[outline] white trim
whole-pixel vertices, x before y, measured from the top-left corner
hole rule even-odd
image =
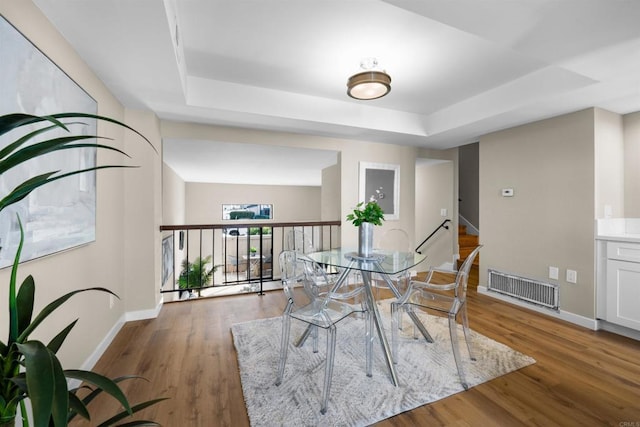
[[[593,330],[598,330],[598,322],[596,319],[592,319],[569,312],[561,310],[557,311],[527,303],[511,297],[493,292],[489,292],[485,286],[478,286],[477,289],[478,293],[522,307],[543,314],[581,326]]]
[[[636,340],[640,341],[640,331],[632,329],[619,325],[608,322],[604,320],[598,320],[599,329],[627,337]]]
[[[158,316],[163,304],[163,299],[162,297],[155,309],[149,310],[143,310],[124,313],[117,321],[96,348],[80,367],[83,370],[91,370],[102,356],[126,322],[154,318]],[[68,380],[69,389],[77,387],[81,384],[81,380]]]
[[[123,314],[117,321],[95,349],[84,362],[79,369],[86,370],[91,370],[96,364],[106,350],[114,339],[117,334],[121,329],[125,322]],[[79,387],[82,381],[75,379],[68,379],[67,382],[70,389]]]
[[[157,318],[163,305],[163,298],[161,298],[158,304],[154,309],[134,311],[125,313],[124,317],[125,322]]]
[[[456,273],[457,271],[458,270],[454,269],[454,263],[452,262],[445,262],[438,267],[438,269],[443,270],[448,270],[452,272],[452,273]]]
[[[121,329],[125,322],[123,314],[91,354],[84,362],[79,369],[86,370],[91,370],[96,364],[102,355],[106,350],[113,340],[117,334]]]

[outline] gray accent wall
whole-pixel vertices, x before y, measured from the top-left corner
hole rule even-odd
[[[479,144],[477,142],[459,147],[458,157],[459,163],[459,214],[476,227],[480,229],[479,218]]]

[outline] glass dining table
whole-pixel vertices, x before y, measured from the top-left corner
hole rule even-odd
[[[337,290],[346,282],[349,275],[355,272],[360,272],[363,281],[366,306],[373,315],[375,328],[380,342],[386,364],[390,374],[392,383],[398,387],[398,379],[392,359],[390,347],[384,331],[380,314],[374,296],[372,286],[372,275],[376,274],[383,279],[388,287],[397,298],[402,295],[390,277],[410,270],[426,259],[426,255],[410,252],[376,250],[369,256],[360,256],[357,250],[346,248],[338,248],[331,250],[305,254],[312,260],[321,265],[334,267],[341,271],[332,290]],[[408,312],[409,316],[428,342],[434,341],[424,326],[413,312]]]

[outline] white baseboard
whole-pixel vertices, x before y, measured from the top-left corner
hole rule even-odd
[[[111,343],[124,324],[125,322],[123,314],[113,326],[107,334],[92,353],[85,361],[79,369],[86,370],[91,370]]]
[[[442,264],[437,268],[440,269],[445,270],[449,270],[455,272],[454,265],[452,262],[446,262]]]
[[[640,341],[640,331],[635,330],[622,326],[611,323],[604,320],[598,320],[599,329],[614,333],[620,335],[636,340]]]
[[[158,304],[154,309],[134,311],[130,312],[126,312],[124,316],[126,322],[140,320],[150,319],[155,318],[158,316],[161,309],[163,305],[163,298],[161,298]]]
[[[93,368],[126,322],[154,318],[158,316],[163,304],[163,300],[162,297],[155,309],[129,312],[124,313],[116,322],[99,344],[89,357],[85,360],[80,369],[85,370],[91,370]],[[80,385],[81,381],[77,380],[69,380],[68,383],[70,388],[74,388]]]
[[[486,286],[478,286],[477,291],[482,294],[497,299],[543,314],[562,320],[593,330],[598,330],[598,320],[592,319],[562,310],[557,311],[555,310],[530,304],[511,297],[487,290]]]

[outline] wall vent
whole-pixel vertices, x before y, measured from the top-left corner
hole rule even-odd
[[[559,288],[557,284],[551,284],[521,277],[489,269],[488,272],[488,290],[516,298],[534,304],[558,310],[559,306]]]

